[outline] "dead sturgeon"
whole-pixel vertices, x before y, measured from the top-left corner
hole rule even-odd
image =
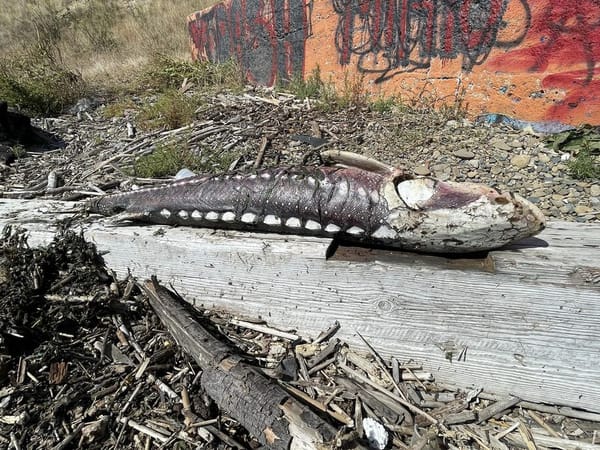
[[[445,253],[474,252],[496,248],[536,234],[544,228],[545,218],[537,207],[518,195],[499,191],[481,184],[440,181],[430,177],[414,177],[402,169],[388,166],[376,160],[349,152],[331,151],[322,153],[323,160],[334,165],[265,169],[252,174],[229,174],[192,177],[163,186],[104,196],[89,202],[88,209],[92,212],[108,215],[120,214],[118,218],[152,223],[336,237],[343,240],[426,252]]]

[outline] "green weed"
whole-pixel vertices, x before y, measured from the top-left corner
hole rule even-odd
[[[138,177],[149,178],[157,178],[175,175],[180,169],[185,168],[192,170],[196,170],[202,163],[201,158],[190,150],[188,146],[182,144],[173,143],[164,145],[157,145],[156,149],[150,154],[140,157],[135,163],[131,174]]]
[[[227,170],[233,162],[241,156],[237,151],[213,151],[209,149],[203,149],[196,152],[192,151],[187,144],[178,142],[172,142],[167,144],[157,146],[153,153],[140,157],[129,172],[131,175],[146,178],[155,178],[174,175],[183,168],[187,168],[197,173],[206,173],[223,172]]]
[[[385,97],[381,96],[369,102],[369,106],[372,111],[377,112],[381,114],[388,113],[393,111],[401,104],[398,98],[394,96]]]
[[[195,119],[195,112],[200,104],[198,97],[190,97],[175,89],[171,89],[159,95],[156,103],[143,107],[137,116],[137,121],[142,129],[155,129],[159,128],[174,129],[190,124]]]
[[[598,157],[593,154],[589,147],[584,147],[579,150],[578,154],[572,157],[568,162],[568,166],[571,176],[576,179],[600,179],[600,162]]]
[[[300,99],[313,98],[319,98],[327,87],[321,78],[319,66],[313,70],[311,74],[304,78],[302,74],[297,74],[288,82],[282,87],[287,91],[293,94]]]
[[[238,64],[233,61],[222,63],[213,63],[209,61],[199,61],[193,62],[176,59],[162,55],[158,55],[150,62],[143,78],[148,86],[159,90],[180,88],[184,82],[191,83],[197,90],[213,92],[225,90],[239,91],[244,87],[242,72]]]
[[[32,114],[47,115],[59,114],[67,107],[74,103],[85,94],[87,87],[81,77],[47,56],[14,55],[16,56],[0,58],[0,97],[12,105],[18,105]]]
[[[103,116],[107,118],[118,117],[123,117],[126,111],[136,111],[139,107],[133,100],[129,98],[124,98],[126,99],[117,100],[111,103],[107,104],[104,108],[102,112]]]

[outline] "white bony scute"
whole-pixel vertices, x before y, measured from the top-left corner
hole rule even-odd
[[[263,223],[270,226],[277,226],[281,225],[281,219],[278,217],[274,215],[266,215],[263,220]]]
[[[231,222],[235,221],[236,216],[234,212],[229,211],[224,213],[223,212],[221,219],[225,222]]]
[[[285,223],[285,226],[292,228],[297,228],[301,227],[301,223],[300,219],[295,217],[291,217],[290,219],[289,217]]]
[[[209,211],[211,212],[207,212],[205,216],[205,219],[211,221],[216,221],[219,219],[219,215],[218,213],[214,211]]]
[[[334,224],[328,224],[325,228],[324,230],[329,233],[336,233],[340,231],[341,229],[338,225]]]
[[[244,223],[251,224],[256,222],[257,216],[256,214],[249,212],[242,214],[241,221]]]
[[[357,236],[363,234],[365,230],[361,228],[356,226],[352,226],[346,230],[346,233]]]
[[[392,228],[386,225],[382,225],[376,230],[370,236],[376,239],[393,239],[397,237],[397,232],[392,229]]]
[[[321,225],[318,222],[308,219],[305,224],[305,228],[309,230],[319,230],[321,229]]]

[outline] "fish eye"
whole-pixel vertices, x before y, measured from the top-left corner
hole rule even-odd
[[[407,206],[412,209],[420,209],[423,204],[432,197],[435,192],[435,180],[428,178],[417,178],[409,180],[403,181],[397,184],[396,187],[397,192],[400,197]]]

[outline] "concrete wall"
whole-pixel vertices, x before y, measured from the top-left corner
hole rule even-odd
[[[376,94],[395,95],[408,99],[425,93],[435,98],[450,101],[463,92],[471,114],[500,113],[528,121],[553,121],[577,125],[583,123],[600,124],[600,2],[595,0],[274,0],[227,0],[209,9],[193,14],[188,21],[194,56],[221,62],[233,56],[240,60],[252,82],[268,85],[297,73],[308,74],[318,66],[324,79],[340,83],[345,79],[362,79],[368,89]]]

